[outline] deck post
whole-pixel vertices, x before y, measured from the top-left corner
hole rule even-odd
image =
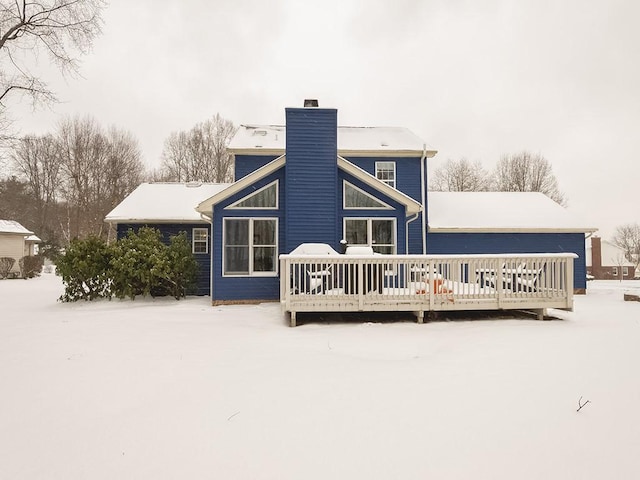
[[[424,322],[424,311],[420,310],[413,313],[416,315],[418,324],[423,324]]]
[[[291,311],[290,313],[289,311],[289,319],[290,327],[295,327],[297,326],[296,321],[296,313],[295,311]]]
[[[537,318],[540,322],[541,321],[545,320],[546,309],[542,308],[536,310],[537,314]]]

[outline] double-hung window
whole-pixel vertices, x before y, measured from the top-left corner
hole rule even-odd
[[[396,186],[396,175],[395,162],[385,161],[381,161],[379,162],[375,162],[375,175],[377,179],[395,188]]]
[[[209,237],[208,236],[208,228],[192,228],[192,253],[197,254],[207,254],[208,252]]]
[[[374,252],[384,254],[396,254],[396,223],[395,219],[383,218],[344,218],[344,236],[348,245],[357,246],[369,246],[373,248]]]
[[[227,276],[270,276],[277,273],[277,218],[224,218],[224,243],[223,274]]]

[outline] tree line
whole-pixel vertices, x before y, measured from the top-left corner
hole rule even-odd
[[[567,201],[565,196],[560,190],[550,162],[542,155],[525,151],[518,153],[505,155],[501,157],[493,171],[487,171],[479,161],[472,162],[465,158],[457,160],[450,159],[435,169],[430,184],[430,188],[435,191],[492,191],[515,192],[541,192],[561,205],[566,206]]]
[[[55,247],[67,246],[71,240],[91,236],[106,237],[109,233],[103,217],[144,181],[177,181],[226,182],[232,180],[233,170],[232,156],[226,152],[226,145],[235,132],[234,124],[217,114],[210,119],[199,123],[189,130],[171,133],[165,142],[159,168],[152,170],[145,167],[137,139],[130,132],[113,126],[105,128],[92,117],[77,117],[64,119],[52,133],[41,135],[27,135],[13,140],[7,150],[6,158],[10,173],[0,180],[0,218],[15,220],[37,233],[45,244]]]

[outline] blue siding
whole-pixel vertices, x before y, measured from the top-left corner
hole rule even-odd
[[[559,253],[572,252],[580,257],[574,261],[574,289],[586,289],[586,270],[584,234],[580,233],[427,233],[427,250],[429,254],[481,254],[536,253]]]
[[[404,205],[402,205],[373,188],[345,172],[339,171],[339,186],[340,190],[338,215],[336,219],[338,231],[343,239],[344,236],[343,227],[343,219],[351,217],[360,217],[373,218],[377,217],[392,218],[396,218],[396,230],[397,234],[396,239],[397,253],[402,254],[406,253],[405,249],[406,243],[406,231],[405,226],[406,218]],[[367,209],[359,210],[349,209],[347,210],[343,209],[343,180],[347,181],[381,201],[394,208],[391,210],[375,210]],[[331,245],[338,251],[339,245]]]
[[[286,113],[286,201],[285,219],[287,226],[284,249],[288,252],[305,242],[315,242],[335,245],[340,241],[341,232],[337,230],[336,223],[339,196],[337,174],[337,111],[333,109],[307,108],[287,108]]]
[[[186,232],[188,241],[192,242],[192,228],[207,228],[209,232],[209,237],[211,241],[211,225],[199,223],[197,224],[117,224],[117,237],[119,239],[125,236],[130,229],[136,231],[140,228],[146,226],[154,228],[160,231],[162,235],[162,239],[165,244],[169,244],[171,236],[177,235],[182,231]],[[209,295],[210,289],[210,274],[212,243],[209,246],[210,253],[206,254],[193,254],[198,264],[197,283],[196,295]]]
[[[234,170],[234,178],[236,181],[240,179],[265,165],[278,157],[274,155],[235,155]]]
[[[283,248],[286,228],[284,218],[285,200],[285,169],[282,168],[214,206],[213,211],[213,232],[212,236],[213,248],[212,291],[212,300],[277,300],[279,296],[279,277],[223,277],[223,218],[228,217],[269,217],[278,219],[278,242],[279,254],[284,252]],[[278,202],[279,210],[225,210],[226,207],[277,179],[279,180]]]
[[[421,187],[421,180],[420,157],[361,157],[353,156],[344,158],[371,174],[375,176],[375,162],[392,161],[396,163],[396,188],[400,191],[409,196],[418,202],[422,202]],[[422,254],[422,221],[419,215],[418,218],[409,224],[409,251],[406,253],[415,254]],[[427,173],[425,169],[425,189],[427,189]],[[425,203],[427,200],[427,196],[425,191]]]

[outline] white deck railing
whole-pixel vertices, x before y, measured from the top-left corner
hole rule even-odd
[[[296,326],[296,312],[410,311],[422,322],[425,311],[516,309],[537,310],[540,317],[546,308],[573,310],[573,268],[574,254],[519,254],[515,255],[434,255],[430,256],[414,255],[280,255],[280,298],[284,311],[291,313],[291,325]]]

